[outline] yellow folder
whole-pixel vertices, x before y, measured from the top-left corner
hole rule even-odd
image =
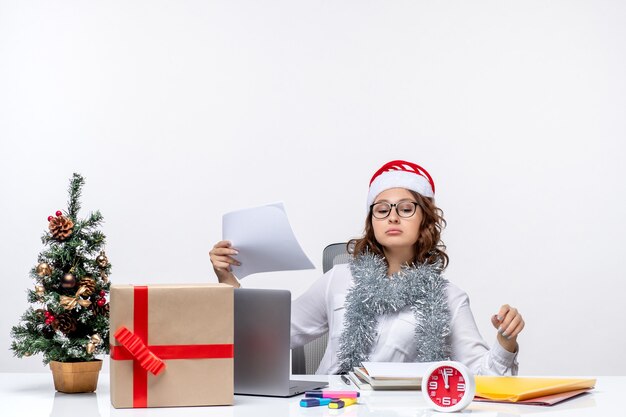
[[[481,376],[476,376],[476,395],[488,399],[515,402],[539,397],[582,389],[589,389],[595,387],[596,379],[553,378],[521,377]]]

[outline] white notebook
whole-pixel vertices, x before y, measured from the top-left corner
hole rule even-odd
[[[362,365],[366,369],[369,376],[373,378],[393,379],[406,378],[421,378],[427,370],[434,362],[421,362],[417,363],[407,362],[363,362]]]
[[[391,389],[402,390],[418,390],[421,386],[422,377],[433,362],[423,363],[379,362],[363,362],[363,367],[355,367],[353,372],[349,373],[351,379],[358,379],[355,382],[359,388],[364,389],[387,390]]]

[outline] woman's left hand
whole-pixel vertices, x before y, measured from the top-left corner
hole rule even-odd
[[[498,330],[497,337],[498,341],[503,348],[510,352],[514,352],[518,349],[517,337],[524,327],[525,323],[521,315],[517,309],[505,304],[500,309],[496,315],[492,316],[491,321],[494,327]]]

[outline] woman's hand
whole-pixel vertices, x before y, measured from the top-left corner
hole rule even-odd
[[[231,265],[240,265],[242,264],[231,256],[233,255],[237,255],[238,251],[232,247],[231,241],[221,241],[216,243],[209,253],[212,265],[219,282],[231,285],[238,288],[240,285],[231,270]]]
[[[521,315],[517,309],[505,304],[500,309],[496,315],[492,316],[491,321],[494,327],[498,330],[497,337],[498,341],[503,348],[510,352],[516,352],[518,347],[517,337],[524,327],[525,323]]]

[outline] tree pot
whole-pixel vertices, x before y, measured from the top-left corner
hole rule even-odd
[[[102,366],[102,360],[95,360],[87,362],[63,362],[51,361],[50,366],[53,376],[55,389],[60,392],[69,393],[78,393],[91,392],[96,391],[99,373]]]

